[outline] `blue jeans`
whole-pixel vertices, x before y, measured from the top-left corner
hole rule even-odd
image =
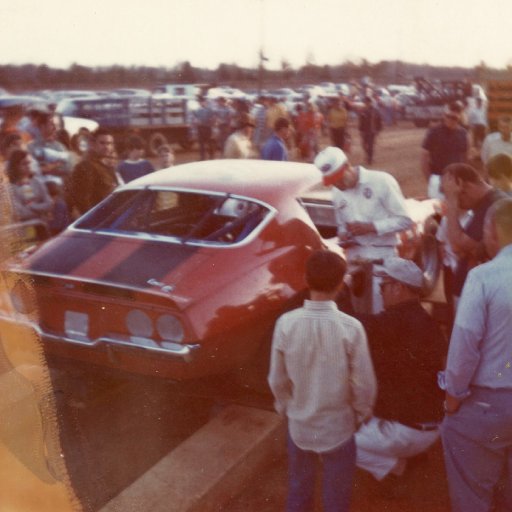
[[[354,437],[352,437],[345,443],[331,452],[319,453],[303,450],[296,446],[288,434],[288,454],[289,464],[288,473],[289,486],[286,512],[309,512],[314,510],[314,492],[317,469],[316,465],[319,459],[323,467],[322,481],[323,507],[324,512],[348,512],[352,493],[352,487],[356,464],[356,447]]]
[[[497,510],[512,511],[512,390],[493,390],[474,387],[470,397],[463,401],[458,412],[445,417],[441,429],[446,469],[453,512],[489,512],[494,504],[498,505]]]

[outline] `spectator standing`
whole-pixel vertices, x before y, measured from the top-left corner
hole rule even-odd
[[[228,137],[231,133],[231,127],[234,116],[234,111],[228,104],[224,97],[217,98],[216,118],[217,122],[216,126],[217,130],[217,147],[222,153],[226,141]]]
[[[38,132],[41,135],[28,144],[28,150],[39,165],[39,172],[44,181],[54,181],[60,185],[71,171],[71,158],[70,153],[67,147],[57,139],[58,132],[54,114],[43,113],[39,113],[33,119]]]
[[[255,125],[254,118],[248,114],[242,114],[239,121],[238,129],[227,138],[224,150],[224,158],[237,159],[247,159],[253,157],[255,153],[252,143],[252,135]]]
[[[119,163],[117,167],[117,171],[125,183],[129,182],[152,172],[155,170],[153,164],[148,160],[143,158],[145,151],[145,147],[144,140],[138,136],[130,136],[126,144],[127,158]]]
[[[486,135],[487,121],[487,113],[482,98],[476,98],[475,103],[469,110],[468,119],[470,129],[474,148],[480,150]]]
[[[200,151],[200,160],[205,160],[207,151],[210,159],[215,158],[215,142],[213,139],[213,131],[212,131],[216,121],[215,112],[208,104],[206,97],[200,95],[199,100],[200,107],[193,111],[193,118],[197,131],[197,135]]]
[[[428,130],[422,145],[421,168],[424,175],[428,183],[428,196],[432,198],[443,198],[440,191],[441,175],[444,169],[449,165],[455,163],[463,163],[467,161],[468,145],[467,131],[460,125],[461,107],[458,102],[454,102],[445,107],[444,115],[442,123]]]
[[[446,198],[446,207],[447,234],[450,245],[458,256],[458,262],[453,278],[453,290],[455,307],[460,296],[467,274],[470,269],[486,260],[485,250],[483,240],[483,228],[485,215],[490,206],[499,199],[505,197],[504,193],[494,189],[482,179],[475,169],[466,164],[451,164],[444,170],[442,180],[442,188]],[[472,215],[463,228],[460,223],[460,210],[472,210]]]
[[[512,195],[512,156],[505,154],[498,154],[490,159],[487,165],[487,171],[490,184],[495,188],[504,192],[509,195]]]
[[[507,115],[503,115],[498,118],[498,131],[490,133],[486,136],[482,145],[481,154],[481,158],[484,165],[487,165],[492,157],[502,153],[512,156],[512,117]]]
[[[253,141],[256,148],[260,153],[265,142],[271,134],[271,130],[268,129],[267,124],[268,98],[261,94],[252,112],[255,120],[255,127],[253,135]]]
[[[512,511],[512,382],[510,336],[512,329],[512,296],[510,292],[512,280],[512,199],[508,198],[497,202],[492,208],[486,222],[485,230],[486,245],[493,259],[471,270],[464,286],[450,342],[445,372],[440,375],[440,385],[446,390],[445,415],[441,431],[452,508],[453,512],[486,512],[492,510]],[[500,494],[496,491],[501,478],[505,485],[504,492]]]
[[[273,135],[268,139],[263,147],[261,154],[261,158],[264,160],[283,161],[287,161],[288,157],[287,142],[290,136],[290,122],[285,118],[278,118],[275,124]]]
[[[163,144],[157,148],[157,158],[158,156],[157,165],[157,170],[165,169],[173,166],[175,161],[175,155],[173,151],[171,145]]]
[[[34,220],[37,219],[42,221],[46,224],[49,212],[51,211],[53,204],[43,181],[39,178],[32,175],[31,168],[31,156],[27,151],[21,150],[17,150],[12,153],[7,166],[7,174],[10,184],[9,189],[15,218],[20,221]]]
[[[345,253],[349,263],[362,259],[374,260],[395,256],[398,243],[397,233],[410,227],[413,223],[407,211],[404,197],[395,178],[386,172],[365,169],[361,166],[352,167],[344,151],[335,147],[327,147],[317,155],[314,163],[322,171],[324,185],[331,187],[340,244],[345,247]],[[378,313],[383,309],[378,279],[373,279],[372,300],[372,313]]]
[[[373,104],[373,100],[367,95],[364,100],[365,106],[359,115],[359,129],[363,147],[366,157],[366,164],[373,164],[375,142],[378,135],[382,128],[382,117],[377,107]]]
[[[381,270],[381,292],[385,310],[377,315],[366,315],[359,317],[366,331],[379,389],[373,418],[361,427],[356,435],[357,455],[357,466],[370,472],[380,481],[389,474],[401,475],[405,469],[407,460],[427,450],[439,437],[438,425],[443,415],[442,407],[443,395],[437,384],[437,373],[442,367],[446,353],[446,342],[437,324],[420,304],[420,294],[423,283],[423,273],[414,262],[396,257],[387,258]]]
[[[318,458],[323,462],[323,503],[325,512],[348,512],[356,457],[354,434],[358,426],[371,417],[376,391],[375,378],[364,330],[358,321],[337,309],[334,299],[343,283],[346,265],[340,255],[327,251],[317,251],[311,255],[306,264],[306,281],[310,290],[310,299],[305,301],[303,307],[284,314],[276,323],[272,344],[269,384],[274,395],[276,411],[288,419],[289,488],[286,508],[288,512],[307,512],[314,509],[315,467]]]
[[[113,136],[106,130],[102,128],[98,128],[92,135],[90,149],[85,158],[75,166],[69,178],[67,185],[67,200],[70,208],[75,208],[80,215],[84,213],[97,204],[111,193],[120,183],[120,181],[115,172],[115,168],[104,161],[110,160],[115,153],[114,140]]]
[[[332,145],[345,151],[345,132],[348,119],[348,114],[341,98],[335,98],[327,112],[327,123],[329,128]]]

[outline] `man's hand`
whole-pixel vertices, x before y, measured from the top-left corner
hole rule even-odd
[[[347,229],[352,236],[357,236],[369,234],[375,234],[376,230],[373,223],[369,222],[351,222],[346,224]]]
[[[452,174],[448,173],[442,176],[442,191],[446,197],[447,201],[453,204],[457,204],[458,200],[458,196],[461,190],[461,186],[459,182]]]
[[[456,412],[459,408],[460,407],[461,401],[448,393],[447,392],[445,396],[444,407],[444,412],[447,414],[452,414]]]

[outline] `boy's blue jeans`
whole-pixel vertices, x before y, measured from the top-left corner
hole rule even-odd
[[[288,477],[289,485],[286,512],[310,512],[314,510],[314,491],[318,459],[322,464],[322,486],[323,508],[324,512],[348,512],[352,493],[352,487],[356,464],[356,446],[353,436],[345,443],[331,452],[317,453],[303,450],[296,446],[288,434]]]

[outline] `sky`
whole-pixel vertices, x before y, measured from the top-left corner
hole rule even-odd
[[[67,68],[73,63],[89,66],[138,65],[173,67],[180,62],[189,61],[193,66],[214,69],[221,63],[236,64],[243,67],[257,67],[260,47],[268,58],[267,68],[279,69],[284,59],[297,69],[308,61],[321,65],[336,65],[348,60],[358,62],[363,58],[373,63],[383,60],[395,60],[423,64],[472,67],[483,61],[489,66],[500,68],[512,65],[512,2],[508,0],[374,0],[22,0],[9,1],[3,0],[0,4],[0,64],[46,64],[52,67]]]

